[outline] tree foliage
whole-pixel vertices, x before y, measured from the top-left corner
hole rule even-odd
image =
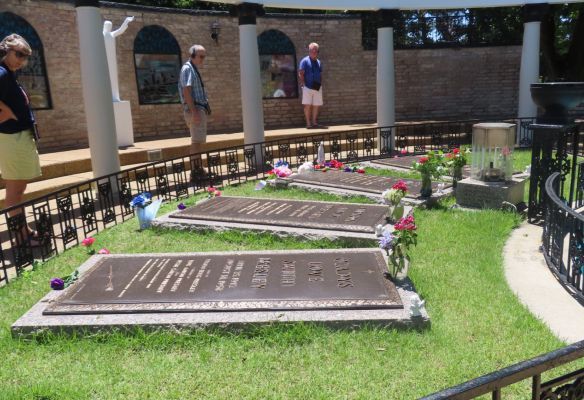
[[[573,4],[564,4],[552,5],[546,18],[542,21],[541,34],[542,66],[542,74],[544,81],[584,81],[584,3],[575,3]]]

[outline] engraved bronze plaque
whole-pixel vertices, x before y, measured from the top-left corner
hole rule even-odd
[[[299,175],[298,173],[286,179],[293,182],[344,189],[379,194],[391,187],[401,179],[408,185],[408,193],[407,197],[416,197],[420,196],[421,184],[421,180],[391,177],[335,171],[326,171],[328,172],[315,171],[312,173]],[[436,189],[438,185],[437,181],[432,183],[433,188]],[[451,186],[450,184],[445,184],[445,188]]]
[[[170,214],[168,218],[176,218],[257,224],[344,231],[364,233],[374,233],[376,225],[384,223],[389,209],[385,206],[362,204],[357,204],[311,201],[251,198],[222,196],[213,198],[189,208]]]
[[[380,249],[353,249],[349,250],[275,251],[231,253],[108,255],[96,257],[97,261],[82,275],[80,279],[47,307],[43,314],[74,314],[190,312],[276,310],[363,309],[402,308],[402,302],[394,285],[384,274],[387,268]]]

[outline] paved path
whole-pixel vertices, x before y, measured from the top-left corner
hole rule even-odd
[[[543,255],[539,250],[541,244],[542,228],[525,222],[521,226],[513,231],[504,248],[504,266],[506,279],[512,290],[534,315],[546,323],[555,335],[568,343],[573,343],[584,339],[584,307],[573,298],[561,285],[548,268]]]

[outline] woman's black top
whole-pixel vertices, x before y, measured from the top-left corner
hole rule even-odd
[[[0,100],[10,107],[18,120],[11,119],[0,124],[0,133],[10,134],[33,128],[34,124],[34,118],[30,108],[28,96],[17,80],[14,72],[10,71],[4,63],[0,63]]]

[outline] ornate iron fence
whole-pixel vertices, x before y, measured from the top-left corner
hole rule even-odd
[[[502,398],[502,389],[520,381],[531,378],[532,382],[532,394],[531,399],[536,400],[567,399],[584,399],[584,367],[546,382],[542,384],[541,379],[542,373],[578,359],[584,357],[584,340],[576,343],[534,358],[516,364],[422,398],[421,400],[439,400],[443,399],[456,400],[472,399],[491,392],[492,399],[497,400]]]
[[[559,171],[551,175],[545,183],[545,218],[543,227],[542,248],[548,266],[558,279],[574,297],[584,304],[584,217],[582,213],[582,199],[584,195],[584,163],[579,163],[578,168],[575,209],[572,208],[562,192],[562,175]]]
[[[472,125],[480,120],[459,121],[398,125],[389,127],[373,128],[341,132],[331,132],[238,146],[156,162],[124,170],[118,173],[89,180],[83,183],[65,188],[13,207],[0,211],[0,284],[6,283],[24,269],[32,265],[35,259],[47,260],[63,250],[79,244],[83,238],[133,217],[134,211],[128,203],[139,192],[151,192],[153,196],[167,200],[177,200],[202,191],[209,185],[220,186],[243,182],[264,177],[269,165],[280,159],[285,160],[294,166],[316,159],[319,144],[323,142],[327,159],[337,159],[346,162],[356,162],[392,156],[396,154],[417,154],[432,150],[447,150],[454,147],[471,144]],[[39,232],[39,240],[32,240],[27,233],[27,224]]]

